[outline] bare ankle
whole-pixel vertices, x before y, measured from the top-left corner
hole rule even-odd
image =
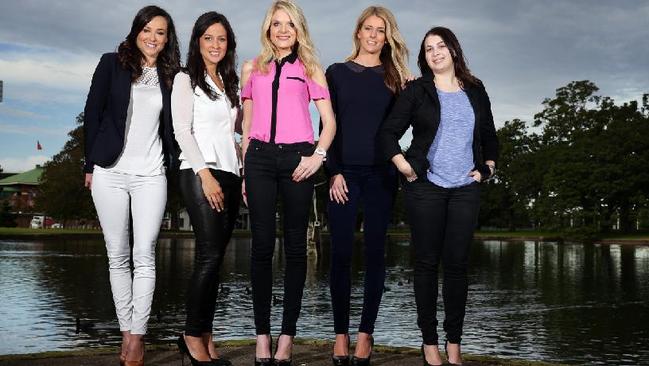
[[[281,334],[278,340],[277,349],[275,355],[275,359],[282,360],[291,359],[293,341],[293,337],[285,334]]]
[[[349,355],[349,335],[347,334],[336,334],[334,348],[334,352],[333,352],[335,356],[345,356]]]
[[[270,345],[271,347],[271,338],[269,334],[265,334],[263,335],[257,335],[256,342],[256,357],[261,358],[270,358],[271,356]]]

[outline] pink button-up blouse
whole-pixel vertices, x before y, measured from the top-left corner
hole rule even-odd
[[[267,74],[263,74],[257,70],[253,71],[241,92],[242,100],[253,99],[252,119],[248,138],[273,143],[283,143],[314,142],[314,134],[309,109],[309,100],[330,99],[328,88],[321,86],[306,75],[305,68],[295,52],[280,61],[271,63]]]

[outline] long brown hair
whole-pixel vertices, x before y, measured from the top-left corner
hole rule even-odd
[[[142,30],[154,17],[159,16],[165,18],[167,25],[167,41],[163,49],[158,56],[156,63],[157,69],[161,79],[169,89],[172,87],[174,75],[180,70],[180,54],[176,32],[171,16],[164,10],[157,6],[151,5],[140,9],[133,20],[131,29],[125,40],[118,47],[118,58],[120,63],[123,68],[130,71],[132,75],[132,81],[137,80],[142,74],[142,62],[144,56],[137,46],[136,41],[138,35]]]
[[[206,67],[200,52],[200,39],[209,27],[217,23],[221,24],[224,28],[226,32],[227,42],[227,48],[226,53],[222,60],[218,63],[217,70],[220,74],[224,85],[225,93],[233,106],[238,107],[240,106],[239,98],[237,94],[238,90],[239,78],[236,73],[236,39],[230,23],[224,15],[217,12],[212,11],[203,14],[197,19],[193,28],[189,44],[189,48],[187,56],[186,69],[190,77],[192,87],[198,86],[212,100],[216,100],[218,95],[205,80]]]
[[[481,81],[473,75],[469,69],[460,44],[456,36],[450,29],[443,27],[432,27],[425,35],[421,43],[417,64],[421,72],[422,76],[427,75],[434,75],[426,60],[425,39],[432,35],[437,35],[443,40],[451,55],[454,66],[455,75],[460,82],[462,88],[481,85]]]
[[[352,36],[354,45],[354,49],[351,55],[346,59],[349,61],[355,59],[358,55],[360,51],[360,42],[357,35],[366,19],[372,16],[376,16],[382,19],[385,24],[385,30],[386,42],[382,48],[379,58],[385,70],[384,77],[384,81],[387,87],[395,93],[399,92],[402,86],[410,75],[407,65],[408,51],[406,44],[399,30],[395,17],[387,8],[380,6],[370,6],[363,11],[359,17],[356,24],[355,30]]]

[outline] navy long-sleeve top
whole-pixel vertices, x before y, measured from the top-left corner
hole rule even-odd
[[[327,68],[326,75],[333,108],[336,118],[337,128],[335,137],[327,155],[326,167],[327,173],[331,176],[339,174],[344,166],[374,166],[386,163],[377,140],[379,128],[391,109],[395,98],[394,94],[384,83],[384,66],[365,67],[350,60],[344,63],[336,63]]]

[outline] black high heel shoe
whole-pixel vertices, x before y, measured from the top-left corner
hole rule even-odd
[[[211,358],[212,364],[215,366],[232,366],[232,364],[230,360],[223,358]]]
[[[374,345],[374,339],[372,335],[370,335],[369,334],[371,347],[369,356],[366,358],[361,358],[354,356],[352,358],[352,365],[359,366],[370,366],[371,364],[370,362]]]
[[[349,354],[342,356],[338,356],[332,353],[332,362],[333,366],[349,366],[351,365],[350,361],[351,361]],[[346,333],[347,347],[347,352],[349,353],[350,338],[348,333],[347,335]]]
[[[275,365],[275,361],[273,357],[272,356],[268,358],[259,358],[255,356],[255,361],[254,365],[257,366],[273,366]],[[272,336],[269,336],[270,340],[269,351],[269,354],[271,349],[272,351]]]
[[[291,357],[287,359],[275,359],[274,365],[277,366],[291,366],[292,364],[292,357]],[[275,354],[277,353],[277,349],[279,344],[279,336],[278,339],[277,344],[275,350]],[[281,338],[281,333],[280,336]],[[291,342],[292,344],[292,339]]]
[[[195,366],[213,366],[216,364],[212,361],[200,361],[195,359],[191,354],[186,343],[185,339],[183,334],[180,334],[176,342],[178,346],[180,353],[183,354],[182,362],[184,366],[184,357],[185,355],[189,358],[192,365]]]
[[[448,359],[448,353],[447,346],[449,342],[447,341],[445,341],[444,347],[446,355],[447,361]],[[451,363],[450,361],[446,364],[451,365],[460,366],[463,364],[461,363]]]
[[[443,365],[443,363],[439,365],[434,365],[427,362],[425,353],[424,348],[424,344],[422,344],[421,347],[421,352],[423,361],[423,365],[426,366],[439,366]]]

